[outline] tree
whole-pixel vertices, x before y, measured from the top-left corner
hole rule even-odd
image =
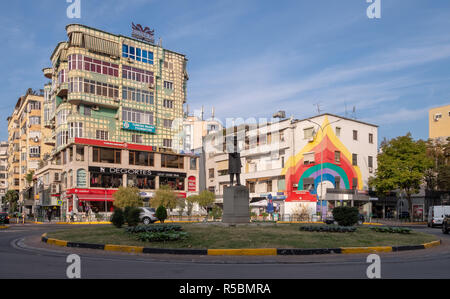
[[[176,208],[177,204],[177,199],[178,199],[177,195],[174,191],[170,186],[164,185],[159,187],[161,188],[160,189],[156,191],[155,197],[150,201],[150,205],[155,208],[162,206],[166,208],[171,210]]]
[[[191,216],[192,214],[193,209],[194,205],[197,201],[197,196],[190,196],[186,198],[186,204],[187,210],[186,212],[188,216]]]
[[[413,140],[410,133],[405,136],[401,136],[384,143],[382,147],[382,153],[378,155],[378,167],[374,178],[369,179],[369,186],[376,189],[379,194],[385,194],[394,190],[400,190],[404,192],[408,201],[409,211],[410,217],[412,217],[412,203],[411,196],[419,192],[420,186],[424,180],[426,172],[432,165],[432,161],[427,155],[427,149],[426,144],[423,140],[415,141]]]
[[[118,208],[124,209],[126,207],[142,207],[143,205],[143,201],[139,194],[139,189],[135,187],[125,187],[121,186],[117,192],[113,195],[114,199],[114,206]]]
[[[17,203],[19,199],[19,193],[15,190],[8,190],[4,197],[5,203],[9,203],[9,211],[11,212],[15,212],[17,209]]]
[[[33,182],[34,172],[33,170],[30,170],[27,174],[25,178],[28,184],[28,186],[31,186],[32,182]]]
[[[427,156],[431,159],[433,163],[431,167],[426,171],[425,177],[426,185],[428,190],[437,190],[446,191],[450,190],[450,137],[446,141],[438,140],[432,140],[430,139],[427,143]]]
[[[198,203],[200,207],[204,208],[206,210],[212,206],[215,202],[215,195],[214,193],[207,190],[203,190],[199,195],[195,197],[197,202]]]

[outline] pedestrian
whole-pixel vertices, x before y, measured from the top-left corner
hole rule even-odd
[[[74,222],[74,213],[73,208],[70,212],[70,222]]]
[[[47,215],[49,222],[51,222],[52,213],[51,209],[49,209]]]

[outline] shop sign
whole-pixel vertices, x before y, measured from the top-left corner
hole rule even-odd
[[[186,173],[182,173],[168,172],[149,170],[143,169],[134,169],[120,168],[98,167],[89,167],[89,171],[95,173],[118,174],[142,175],[151,176],[159,176],[177,178],[184,178],[186,177]]]
[[[152,125],[135,123],[124,121],[123,122],[123,127],[121,127],[125,130],[142,132],[147,133],[155,134],[156,132],[156,127]]]
[[[193,192],[197,191],[196,190],[196,180],[195,176],[190,176],[188,179],[188,191]]]

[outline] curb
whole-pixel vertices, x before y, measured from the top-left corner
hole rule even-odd
[[[276,224],[325,224],[325,222],[321,222],[301,221],[277,221]],[[366,222],[362,224],[364,225],[377,226],[382,226],[385,224],[377,223]]]
[[[118,245],[106,244],[106,245],[71,242],[48,238],[46,233],[41,236],[41,241],[48,244],[63,247],[91,249],[130,253],[161,254],[188,255],[232,256],[272,256],[303,255],[343,254],[379,253],[382,252],[397,252],[432,248],[441,244],[441,240],[431,242],[419,245],[395,246],[363,247],[346,247],[330,249],[276,249],[272,248],[256,249],[175,249],[153,248],[148,248],[136,246]]]

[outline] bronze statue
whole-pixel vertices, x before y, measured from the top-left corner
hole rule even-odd
[[[228,159],[229,165],[230,185],[231,186],[233,186],[234,182],[234,175],[236,175],[237,186],[241,186],[240,179],[241,168],[242,166],[241,161],[240,154],[238,150],[238,145],[237,136],[234,136],[233,148],[233,152],[229,152],[229,161]]]

